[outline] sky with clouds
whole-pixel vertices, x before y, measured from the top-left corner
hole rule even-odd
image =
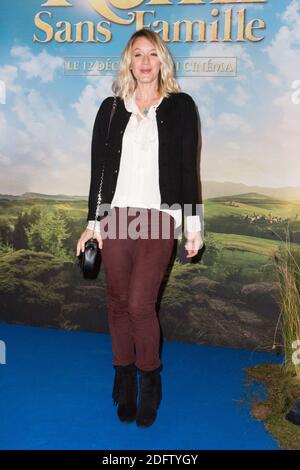
[[[37,31],[33,20],[36,12],[46,9],[39,0],[1,0],[0,49],[0,79],[6,88],[5,104],[0,104],[0,193],[16,194],[31,191],[53,194],[87,195],[90,175],[90,146],[93,122],[98,108],[105,97],[111,95],[112,76],[64,76],[64,56],[120,56],[126,42],[135,30],[135,23],[126,27],[111,23],[112,41],[106,44],[77,43],[59,44],[54,41],[44,44],[33,42],[33,36]],[[273,187],[300,186],[300,173],[299,169],[300,143],[299,131],[300,105],[292,101],[293,83],[300,80],[300,0],[271,0],[263,5],[228,5],[218,8],[224,11],[232,7],[234,11],[246,6],[248,18],[263,18],[267,25],[264,40],[257,43],[210,43],[167,43],[172,56],[204,56],[209,57],[236,56],[238,63],[237,77],[178,77],[181,90],[190,94],[197,103],[201,119],[203,142],[201,164],[201,174],[205,196],[205,181],[231,182]],[[212,5],[191,5],[179,6],[175,0],[171,7],[155,7],[157,19],[165,19],[171,23],[180,19],[205,19],[210,22]],[[73,8],[52,8],[57,20],[64,19],[74,23],[87,18],[95,22],[100,20],[99,14],[93,10],[88,0],[72,0]],[[115,9],[121,17],[128,18],[129,11]],[[134,10],[154,9],[145,2]]]

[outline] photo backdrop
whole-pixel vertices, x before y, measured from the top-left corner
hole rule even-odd
[[[75,254],[77,241],[86,224],[90,168],[90,148],[93,123],[102,99],[112,95],[111,86],[123,48],[133,31],[145,26],[157,31],[165,41],[174,59],[179,87],[193,97],[198,107],[202,128],[201,178],[204,207],[204,226],[205,248],[192,263],[186,259],[182,242],[178,241],[176,258],[163,283],[158,304],[158,312],[164,338],[189,343],[204,343],[259,350],[272,350],[274,336],[279,347],[282,341],[276,327],[280,312],[278,288],[274,258],[283,241],[287,224],[293,229],[293,247],[299,248],[300,236],[299,107],[300,95],[300,0],[249,1],[87,0],[1,0],[0,36],[0,203],[0,284],[1,300],[0,321],[69,329],[108,332],[103,266],[97,281],[84,280],[79,271]]]

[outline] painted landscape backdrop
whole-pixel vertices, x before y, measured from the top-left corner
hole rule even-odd
[[[280,349],[281,341],[280,329],[275,333],[280,311],[274,257],[285,237],[285,228],[288,223],[293,233],[293,243],[300,251],[300,201],[293,202],[256,192],[247,192],[228,196],[212,197],[204,200],[205,216],[205,247],[191,263],[185,256],[183,242],[179,240],[161,289],[157,308],[164,338],[183,342],[202,343],[271,351],[276,337],[276,350]],[[60,328],[108,332],[106,310],[105,278],[102,265],[97,280],[82,279],[75,254],[77,240],[85,225],[87,198],[27,193],[19,197],[1,195],[0,230],[1,245],[0,284],[2,321]]]

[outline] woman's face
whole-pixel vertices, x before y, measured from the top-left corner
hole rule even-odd
[[[149,40],[144,37],[138,37],[134,42],[132,46],[131,62],[131,66],[132,72],[137,81],[139,81],[142,83],[150,83],[157,80],[160,68],[161,63],[157,53],[156,48]]]

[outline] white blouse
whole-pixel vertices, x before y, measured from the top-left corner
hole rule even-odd
[[[175,228],[179,227],[182,222],[182,209],[170,209],[160,208],[161,198],[159,184],[158,139],[158,133],[156,117],[156,110],[163,98],[163,96],[157,104],[151,106],[146,116],[141,113],[135,100],[136,89],[131,97],[125,97],[124,102],[127,111],[132,113],[124,132],[122,143],[122,150],[119,171],[115,193],[111,203],[111,207],[155,208],[168,213],[175,218]],[[199,215],[186,216],[186,232],[201,231],[201,224]],[[87,228],[94,229],[94,220],[89,220]],[[96,221],[95,231],[100,232],[100,222]],[[138,122],[138,114],[142,119]]]

